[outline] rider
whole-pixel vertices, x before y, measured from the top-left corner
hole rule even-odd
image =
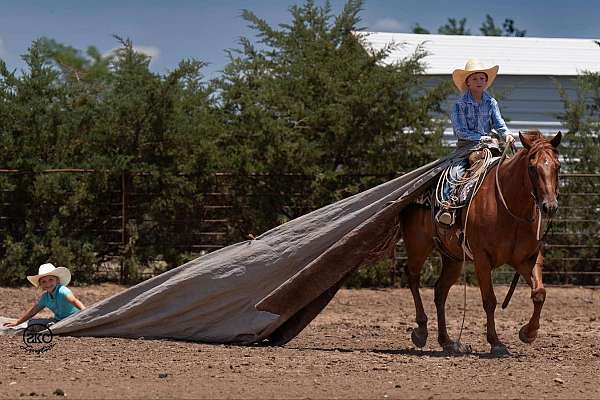
[[[499,66],[485,68],[477,59],[469,59],[464,69],[455,69],[452,75],[453,81],[461,94],[452,110],[451,117],[454,133],[458,138],[457,149],[467,146],[475,147],[478,143],[488,141],[493,128],[509,145],[514,139],[500,113],[497,101],[485,90],[491,86],[496,77]],[[464,158],[459,162],[454,164],[450,173],[451,178],[456,179],[462,177],[469,166],[468,158]],[[451,213],[447,210],[440,214],[438,221],[449,225],[453,219]],[[444,191],[445,200],[450,197],[452,190],[449,185]]]

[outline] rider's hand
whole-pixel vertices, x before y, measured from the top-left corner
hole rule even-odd
[[[507,133],[505,139],[507,144],[509,144],[509,145],[515,141],[514,137],[509,133]]]
[[[3,324],[3,326],[8,327],[13,327],[17,325],[16,323],[12,322],[7,322]]]

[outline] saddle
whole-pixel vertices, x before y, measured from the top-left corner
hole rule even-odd
[[[463,176],[457,179],[451,177],[451,170],[456,167],[455,163],[443,171],[436,186],[435,200],[432,204],[434,208],[435,221],[449,226],[455,223],[455,211],[468,205],[490,169],[495,163],[501,153],[497,140],[491,139],[488,141],[482,141],[478,150],[471,152],[468,156],[468,167]],[[450,186],[450,194],[446,199],[444,187]]]
[[[435,189],[430,192],[431,199],[429,203],[432,213],[434,242],[439,252],[456,261],[463,261],[457,254],[462,254],[462,247],[464,239],[464,219],[469,205],[491,168],[499,162],[500,157],[495,155],[499,153],[485,147],[468,154],[469,167],[460,181],[452,190],[451,204],[442,202],[447,199],[441,199],[444,178],[448,176],[449,170],[452,166],[448,167],[442,174]]]

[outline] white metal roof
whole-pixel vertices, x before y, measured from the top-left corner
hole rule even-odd
[[[422,43],[424,48],[429,54],[424,60],[427,74],[436,75],[447,75],[457,68],[463,68],[468,58],[477,58],[486,66],[500,65],[499,73],[511,75],[532,75],[575,76],[584,71],[600,71],[600,46],[592,39],[551,38],[476,36],[367,32],[366,40],[373,49],[380,49],[390,42],[404,45],[393,51],[385,61],[389,63],[396,62],[414,53],[417,46]]]

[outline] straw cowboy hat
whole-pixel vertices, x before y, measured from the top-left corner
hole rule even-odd
[[[53,264],[49,263],[40,265],[38,275],[31,276],[27,276],[27,279],[36,287],[38,287],[40,278],[51,275],[56,276],[61,284],[66,286],[71,280],[71,273],[67,268],[61,267],[56,268]]]
[[[466,80],[472,73],[482,72],[486,74],[488,78],[487,81],[486,89],[490,87],[496,77],[498,72],[499,66],[497,65],[493,67],[489,68],[484,67],[477,59],[472,58],[467,61],[464,69],[457,69],[453,71],[452,76],[455,86],[462,92],[467,91]]]

